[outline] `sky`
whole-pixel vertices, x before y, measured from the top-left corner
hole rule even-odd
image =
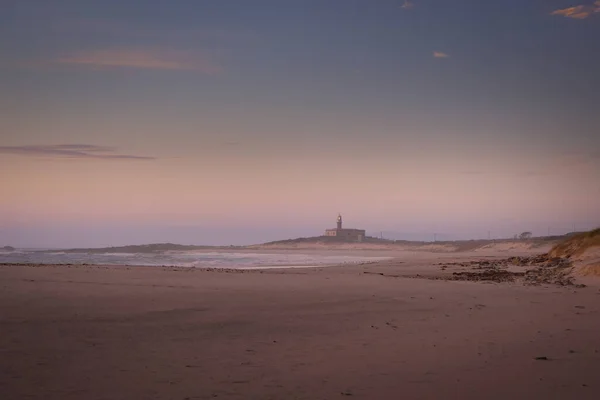
[[[0,153],[0,244],[22,247],[110,246],[156,242],[191,244],[245,244],[323,234],[341,212],[346,226],[406,239],[429,240],[505,237],[528,230],[539,236],[595,228],[600,220],[600,0],[506,0],[499,2],[475,0],[203,0],[4,0],[0,21]]]

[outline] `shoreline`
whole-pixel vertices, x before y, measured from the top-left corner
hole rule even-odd
[[[62,268],[73,269],[87,268],[135,270],[144,269],[156,269],[168,271],[185,271],[237,273],[273,273],[284,274],[293,271],[303,271],[303,273],[323,272],[327,270],[333,274],[344,274],[349,273],[377,275],[396,278],[447,281],[462,281],[508,283],[519,283],[531,285],[548,284],[552,285],[584,287],[588,285],[594,286],[598,284],[598,280],[573,275],[571,264],[568,260],[550,259],[546,253],[527,251],[508,256],[503,252],[489,252],[485,253],[471,252],[459,254],[412,252],[402,252],[402,257],[395,256],[381,257],[377,260],[360,260],[341,263],[305,264],[224,265],[219,266],[162,264],[158,265],[93,263],[0,263],[0,267]]]
[[[282,249],[208,250],[170,251],[151,253],[67,253],[59,251],[36,253],[32,256],[25,253],[14,255],[0,255],[0,264],[13,264],[96,265],[154,266],[159,267],[174,266],[194,268],[226,268],[230,267],[241,268],[305,267],[310,266],[318,267],[370,263],[381,263],[407,260],[416,261],[435,259],[462,259],[506,257],[510,255],[524,256],[544,253],[550,250],[550,245],[532,248],[525,246],[514,249],[506,249],[502,247],[483,248],[472,251],[447,251],[404,249],[348,249],[330,248],[296,249],[288,250]],[[229,265],[226,259],[228,255],[258,257],[253,261],[246,261],[236,264],[233,260]],[[225,256],[222,260],[202,259],[205,255]],[[268,256],[279,256],[283,256],[284,260],[269,260]],[[39,258],[48,253],[50,262]],[[140,263],[136,263],[136,258],[147,258]],[[306,260],[298,259],[305,256]],[[339,259],[332,260],[327,257]],[[197,260],[193,255],[198,255]],[[261,257],[267,257],[262,261]]]

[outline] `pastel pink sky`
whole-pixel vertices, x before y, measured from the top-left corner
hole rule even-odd
[[[130,1],[55,3],[29,0],[13,4],[0,19],[1,32],[12,39],[0,49],[0,180],[0,245],[39,247],[101,246],[136,243],[243,244],[321,234],[341,211],[346,224],[375,234],[384,231],[404,239],[431,240],[435,231],[443,239],[508,237],[526,230],[541,235],[593,228],[600,224],[600,138],[598,41],[583,40],[600,33],[595,3],[590,1],[577,8],[586,18],[574,18],[560,0],[523,7],[521,2],[487,3],[476,11],[466,6],[437,1],[353,3],[334,0],[307,8],[264,1],[226,6],[211,2],[193,5],[175,0],[169,10],[153,0],[141,11]]]
[[[277,140],[255,134],[251,140],[242,137],[226,140],[220,135],[206,136],[200,141],[188,139],[187,146],[159,134],[164,128],[157,119],[152,123],[142,123],[128,129],[143,133],[146,140],[121,144],[117,153],[160,157],[154,160],[63,158],[59,156],[3,154],[0,163],[4,176],[0,208],[5,226],[33,226],[40,224],[66,226],[125,225],[163,224],[212,228],[265,227],[287,232],[286,237],[314,234],[331,225],[337,212],[344,212],[347,223],[376,232],[381,230],[415,232],[441,231],[461,237],[478,236],[492,229],[499,235],[536,228],[541,235],[549,225],[558,233],[570,229],[575,220],[582,226],[592,216],[598,217],[597,198],[600,175],[593,158],[585,153],[564,153],[541,144],[484,142],[478,143],[453,135],[427,139],[425,133],[380,141],[308,138],[299,132],[296,139]],[[72,130],[61,124],[57,143],[76,143],[80,129],[76,119],[69,119]],[[171,125],[168,132],[175,138],[184,136],[185,128]],[[105,139],[95,143],[108,145],[114,141]],[[52,124],[43,121],[44,130],[52,129]],[[97,136],[102,138],[102,128],[98,127]]]

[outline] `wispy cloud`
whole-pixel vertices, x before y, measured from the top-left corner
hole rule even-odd
[[[237,25],[220,25],[211,24],[203,26],[175,22],[165,18],[160,21],[146,21],[134,18],[89,16],[82,16],[75,12],[70,12],[72,8],[66,5],[55,4],[49,1],[33,0],[29,2],[14,0],[18,5],[11,15],[12,24],[8,27],[13,34],[22,34],[31,35],[31,21],[36,21],[36,30],[43,30],[49,37],[59,35],[77,36],[79,38],[93,36],[94,40],[100,39],[116,39],[121,42],[131,40],[134,44],[139,38],[152,39],[156,42],[177,46],[177,41],[183,39],[197,46],[211,44],[217,47],[245,46],[260,41],[261,37],[256,31],[241,28]]]
[[[492,178],[502,176],[532,177],[539,176],[545,176],[553,174],[555,172],[547,170],[542,170],[527,169],[523,170],[512,171],[508,170],[504,171],[492,170],[465,170],[457,172],[461,175],[468,176],[472,176],[485,177]]]
[[[550,15],[557,15],[575,19],[584,19],[590,16],[595,13],[600,13],[600,0],[596,0],[593,4],[589,5],[579,5],[553,11]]]
[[[545,165],[541,165],[536,168],[526,169],[517,172],[517,176],[530,177],[572,174],[585,169],[592,168],[597,170],[597,164],[600,159],[600,152],[572,151],[563,151],[557,153],[552,157],[548,161]]]
[[[245,45],[258,42],[261,38],[255,31],[236,28],[214,28],[182,26],[179,27],[141,24],[134,21],[127,21],[111,19],[91,18],[83,18],[71,19],[62,17],[48,28],[52,31],[61,33],[86,35],[91,34],[106,37],[118,38],[122,40],[146,38],[174,44],[180,39],[191,40],[197,43],[229,47],[236,44]]]
[[[217,74],[224,71],[223,64],[229,55],[238,50],[245,51],[252,47],[264,44],[263,39],[256,31],[240,28],[236,26],[200,26],[167,20],[152,23],[137,19],[90,17],[78,17],[54,5],[50,6],[44,2],[29,2],[33,4],[19,4],[18,10],[7,27],[7,33],[18,41],[28,42],[32,39],[31,20],[36,22],[36,34],[43,34],[46,45],[31,52],[24,52],[13,60],[0,60],[0,63],[18,67],[22,66],[36,68],[60,65],[93,68],[115,68],[193,71],[209,74]]]
[[[447,53],[436,51],[433,52],[433,57],[436,58],[446,58],[450,57]]]
[[[409,0],[405,0],[401,8],[406,9],[412,9],[414,7],[414,3]]]
[[[543,170],[523,170],[515,173],[515,176],[526,177],[537,177],[554,175],[555,174],[553,171]]]
[[[564,151],[558,154],[555,158],[555,162],[559,167],[564,168],[577,167],[597,163],[600,158],[600,151]]]
[[[92,145],[86,144],[63,144],[61,145],[34,145],[12,146],[0,146],[0,154],[11,154],[25,156],[40,156],[52,158],[87,159],[116,160],[155,160],[155,157],[141,156],[122,154],[117,153],[114,147]]]
[[[73,65],[84,66],[98,68],[130,68],[145,69],[168,70],[183,70],[196,71],[208,74],[215,74],[221,72],[222,68],[218,65],[204,57],[178,51],[165,51],[158,49],[109,49],[101,50],[83,51],[57,58],[52,64]]]

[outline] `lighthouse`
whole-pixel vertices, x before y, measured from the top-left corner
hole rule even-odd
[[[326,229],[324,236],[335,237],[343,241],[354,242],[362,242],[366,235],[365,230],[359,229],[353,229],[343,228],[342,221],[343,223],[341,214],[338,214],[337,219],[337,224],[335,229]]]

